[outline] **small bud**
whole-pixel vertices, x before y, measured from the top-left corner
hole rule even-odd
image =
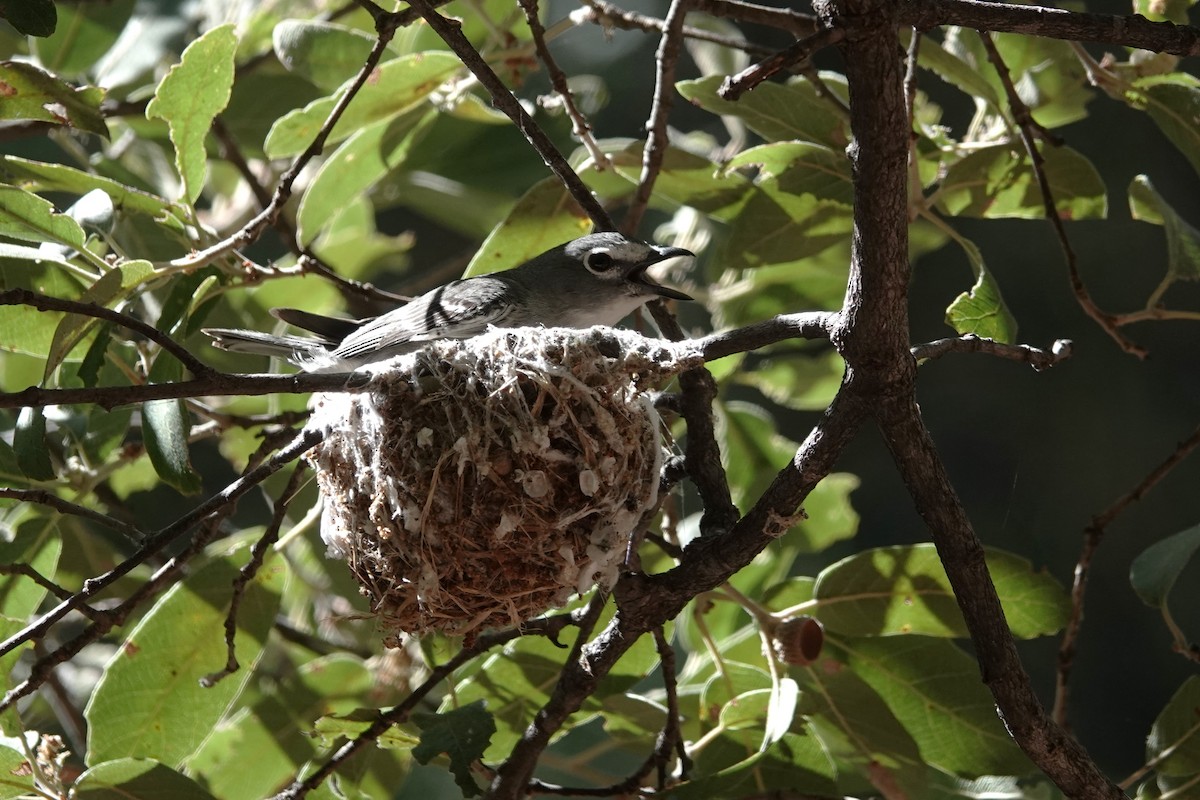
[[[806,615],[783,619],[776,627],[772,636],[772,648],[776,659],[785,664],[801,666],[813,664],[822,650],[824,637],[823,627],[819,621]]]

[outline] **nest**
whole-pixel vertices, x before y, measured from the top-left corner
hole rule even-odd
[[[323,430],[324,440],[305,456],[314,467],[325,502],[321,533],[331,555],[346,559],[394,646],[402,633],[418,634],[436,630],[459,636],[522,623],[598,584],[611,587],[642,516],[656,505],[663,454],[657,415],[645,391],[696,360],[675,346],[603,327],[587,331],[527,328],[491,331],[474,339],[437,342],[417,352],[364,368],[371,382],[368,392],[317,395],[311,425]]]

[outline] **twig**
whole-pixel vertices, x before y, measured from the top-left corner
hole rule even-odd
[[[422,15],[430,26],[450,47],[491,95],[493,105],[509,117],[594,223],[598,230],[614,230],[611,217],[571,167],[546,134],[462,33],[460,22],[442,16],[436,12],[430,0],[411,0],[410,6]]]
[[[591,605],[567,614],[559,614],[535,620],[520,627],[499,631],[490,631],[478,636],[470,646],[465,646],[447,662],[431,669],[427,678],[404,701],[385,712],[380,712],[371,725],[354,739],[346,743],[311,774],[303,779],[298,779],[274,796],[270,800],[297,800],[318,787],[330,774],[361,749],[374,743],[390,726],[404,722],[422,699],[463,665],[484,652],[525,635],[545,635],[553,641],[558,632],[570,624],[581,625],[590,611]]]
[[[48,579],[29,564],[17,562],[10,564],[0,564],[0,575],[10,575],[26,577],[60,599],[71,597],[72,592]],[[86,611],[92,611],[89,606]]]
[[[717,17],[725,17],[748,23],[761,25],[786,30],[798,37],[807,36],[814,32],[819,24],[814,17],[793,10],[773,7],[737,0],[696,0],[695,8]]]
[[[283,639],[306,649],[318,655],[328,655],[342,653],[349,653],[363,660],[371,658],[375,653],[367,648],[341,642],[335,643],[319,637],[296,627],[292,623],[282,616],[277,616],[273,626],[276,633]]]
[[[1118,499],[1104,511],[1094,517],[1084,531],[1084,542],[1075,568],[1071,596],[1071,612],[1060,643],[1057,664],[1055,698],[1052,715],[1058,724],[1068,728],[1069,678],[1072,671],[1077,642],[1084,616],[1083,607],[1092,561],[1109,525],[1129,507],[1140,500],[1200,445],[1200,426],[1188,438],[1178,443],[1172,453],[1161,463],[1152,470],[1130,491]]]
[[[1060,339],[1054,342],[1049,351],[1022,344],[1017,345],[1001,343],[991,339],[981,338],[973,334],[969,334],[959,337],[951,337],[916,345],[911,348],[912,356],[919,361],[933,360],[950,353],[982,353],[1029,364],[1038,372],[1052,367],[1071,357],[1073,344],[1070,340]]]
[[[266,554],[278,539],[288,506],[302,486],[306,473],[306,465],[298,461],[287,484],[275,504],[271,521],[262,535],[254,544],[249,560],[240,570],[233,584],[233,590],[224,625],[227,661],[223,668],[200,679],[201,686],[209,689],[225,677],[237,671],[240,666],[236,656],[235,640],[237,631],[237,616],[247,587],[261,567]]]
[[[218,509],[215,516],[209,520],[205,530],[195,535],[186,547],[162,566],[141,586],[115,608],[97,618],[82,632],[39,659],[31,666],[29,676],[10,690],[0,702],[0,711],[6,710],[15,702],[37,690],[51,675],[55,667],[74,657],[87,646],[97,641],[111,629],[124,623],[133,610],[146,599],[161,590],[178,577],[184,564],[198,553],[214,539],[219,531],[219,522],[232,511],[232,505]],[[85,587],[76,597],[88,588],[85,582]]]
[[[44,637],[52,626],[73,610],[77,610],[100,592],[152,556],[162,551],[167,545],[199,523],[226,507],[231,507],[234,502],[283,466],[303,454],[321,439],[321,433],[315,430],[305,430],[287,446],[261,465],[241,476],[224,489],[158,532],[148,537],[133,555],[103,574],[85,581],[79,591],[44,614],[37,620],[11,636],[0,645],[0,656],[7,654],[23,643]],[[18,698],[6,695],[0,706],[0,712]]]
[[[663,19],[623,9],[605,0],[582,0],[587,4],[577,12],[572,14],[572,18],[607,27],[660,33],[665,30],[666,23]],[[770,48],[754,44],[741,39],[721,35],[699,28],[684,25],[682,32],[684,38],[712,43],[758,56],[766,56],[773,52]]]
[[[1040,190],[1046,215],[1052,226],[1063,250],[1072,289],[1081,308],[1126,352],[1143,359],[1149,354],[1146,349],[1132,342],[1120,332],[1114,316],[1100,309],[1091,297],[1079,272],[1076,254],[1067,236],[1064,224],[1057,210],[1055,200],[1044,167],[1044,160],[1035,141],[1035,127],[1028,108],[1020,98],[1013,83],[1008,69],[988,32],[978,31],[988,55],[1004,87]]]
[[[217,371],[202,362],[164,333],[141,320],[94,303],[86,303],[58,298],[19,288],[0,291],[0,305],[25,305],[41,311],[58,311],[83,315],[112,322],[134,331],[159,345],[176,358],[189,370],[198,377],[209,377]]]
[[[7,488],[0,487],[0,498],[8,498],[47,506],[61,513],[76,515],[121,534],[134,543],[141,543],[145,538],[145,534],[134,526],[86,507],[67,501],[48,491],[42,490]]]
[[[192,268],[202,266],[236,249],[244,247],[256,240],[264,229],[275,222],[292,193],[294,183],[300,173],[312,159],[322,152],[326,141],[348,106],[374,71],[400,23],[400,15],[388,14],[381,20],[377,18],[377,38],[375,44],[356,77],[347,90],[337,101],[311,143],[282,175],[268,205],[238,231],[206,249],[172,261],[170,265],[177,268]]]
[[[841,41],[845,35],[843,28],[821,28],[817,32],[797,41],[788,47],[724,80],[718,90],[719,96],[726,100],[734,101],[780,71],[791,67],[807,60],[817,51]]]
[[[954,25],[997,32],[1016,33],[1072,41],[1086,41],[1132,47],[1184,56],[1200,55],[1200,27],[1150,21],[1138,15],[1116,15],[1074,12],[1057,8],[1033,5],[1016,5],[978,0],[901,0],[895,4],[899,19],[904,23],[924,30],[945,25]]]
[[[656,77],[650,115],[646,125],[648,133],[642,156],[642,167],[637,186],[621,227],[626,234],[635,235],[646,210],[668,146],[667,127],[674,89],[674,75],[681,48],[681,31],[691,0],[672,0],[665,21],[664,29],[656,53]]]
[[[607,168],[611,165],[608,157],[600,148],[593,135],[593,129],[582,112],[576,104],[566,76],[554,58],[545,41],[545,29],[539,18],[538,0],[520,0],[520,4],[525,14],[527,24],[531,32],[536,50],[546,69],[552,85],[555,91],[561,99],[565,110],[572,123],[572,131],[587,150],[592,160],[601,168]]]

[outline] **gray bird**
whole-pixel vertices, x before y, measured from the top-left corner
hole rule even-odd
[[[650,245],[610,231],[581,237],[551,249],[512,270],[454,281],[418,297],[401,307],[377,317],[359,320],[328,317],[293,309],[272,309],[272,314],[284,322],[315,334],[315,338],[219,328],[202,329],[219,349],[281,357],[309,372],[342,372],[419,349],[423,344],[438,339],[470,338],[493,326],[510,328],[532,326],[585,328],[595,325],[613,325],[647,301],[659,297],[691,301],[690,295],[654,282],[646,272],[652,265],[674,257],[695,257],[688,249]]]

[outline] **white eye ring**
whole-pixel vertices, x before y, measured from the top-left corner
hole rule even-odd
[[[588,252],[584,258],[584,265],[592,272],[598,274],[607,271],[612,268],[615,262],[610,252],[606,249],[599,249]]]

